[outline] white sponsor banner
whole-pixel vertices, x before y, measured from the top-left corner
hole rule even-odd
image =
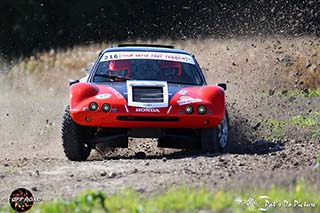
[[[164,60],[169,61],[182,62],[191,64],[195,64],[194,60],[190,55],[174,53],[154,52],[142,52],[128,51],[126,52],[122,51],[120,52],[110,52],[104,53],[104,54],[100,60],[100,62],[116,60],[133,59],[143,59]]]
[[[179,100],[177,102],[179,106],[193,103],[202,102],[203,100],[199,98],[195,98],[187,96],[181,96]]]

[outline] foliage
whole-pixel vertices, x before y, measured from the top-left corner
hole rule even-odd
[[[98,191],[87,192],[82,194],[71,200],[59,199],[53,201],[35,204],[31,211],[38,212],[48,212],[52,213],[59,212],[190,212],[203,210],[224,211],[251,212],[245,202],[251,197],[258,199],[259,196],[267,196],[270,201],[275,201],[279,203],[285,201],[289,202],[293,204],[295,201],[313,203],[317,205],[314,207],[294,207],[286,209],[289,212],[293,210],[298,211],[305,210],[320,211],[320,190],[310,189],[304,181],[299,181],[294,183],[289,189],[274,186],[267,190],[251,189],[244,191],[236,192],[219,190],[214,192],[204,188],[197,189],[185,187],[173,188],[163,193],[147,195],[138,192],[132,189],[127,189],[111,195],[106,195],[105,193]],[[267,212],[272,212],[284,207],[277,207]],[[8,205],[3,211],[10,208]],[[260,203],[260,207],[266,204]]]
[[[150,0],[140,1],[131,1],[127,0],[121,1],[111,0],[107,1],[99,0],[93,2],[82,0],[50,0],[46,1],[38,0],[31,0],[27,1],[21,0],[2,0],[0,6],[0,23],[1,27],[0,40],[0,49],[7,53],[18,55],[22,53],[29,53],[36,49],[50,48],[59,46],[68,47],[78,44],[115,40],[135,39],[139,38],[148,39],[171,38],[175,39],[196,38],[201,38],[209,36],[222,37],[280,34],[285,35],[299,35],[304,34],[317,35],[319,31],[318,19],[319,14],[307,11],[319,11],[319,5],[314,1],[303,2],[299,1],[244,1],[244,0],[216,3],[209,1],[197,1],[193,0],[187,1],[180,0],[172,2],[167,0],[159,1]],[[290,18],[290,22],[285,21]]]

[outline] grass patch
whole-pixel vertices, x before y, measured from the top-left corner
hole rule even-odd
[[[290,90],[276,91],[270,90],[269,93],[264,91],[261,94],[262,97],[268,97],[271,95],[277,96],[281,98],[286,98],[290,99],[295,98],[307,98],[320,97],[320,86],[319,88],[313,89],[309,89],[306,91],[301,90],[297,89]]]
[[[272,133],[272,135],[268,138],[265,139],[280,139],[284,137],[285,136],[284,132],[285,126],[286,128],[286,123],[285,121],[281,121],[274,119],[270,119],[266,121],[266,124],[270,129]]]
[[[15,166],[8,166],[4,167],[0,167],[0,173],[7,174],[13,174],[17,172],[17,167]]]
[[[278,139],[283,138],[285,135],[285,129],[289,127],[310,128],[312,129],[312,138],[316,138],[320,136],[320,112],[313,112],[315,113],[311,113],[308,115],[297,115],[289,118],[285,120],[270,119],[266,121],[266,125],[271,129],[272,135],[268,138],[266,139]]]
[[[33,207],[31,212],[49,212],[53,213],[58,212],[193,212],[202,210],[219,211],[251,212],[260,208],[266,208],[266,199],[269,203],[274,202],[281,205],[269,209],[268,212],[276,212],[282,209],[288,212],[293,211],[320,211],[320,191],[313,189],[302,181],[298,181],[288,189],[276,187],[266,190],[251,189],[245,192],[239,192],[223,191],[213,192],[205,188],[197,189],[190,189],[183,187],[171,189],[164,193],[147,196],[137,192],[131,189],[127,189],[112,195],[107,195],[102,192],[87,192],[82,194],[71,200],[59,199],[50,202],[36,203]],[[290,208],[284,208],[284,201],[293,204]],[[306,202],[312,206],[303,207],[297,205],[302,204]],[[2,212],[8,211],[13,212],[8,205]],[[249,206],[248,201],[250,197],[254,205]],[[263,198],[259,196],[268,196]]]
[[[320,126],[320,122],[318,122],[315,115],[314,114],[310,114],[312,115],[304,116],[300,115],[296,116],[293,117],[288,120],[288,124],[291,125],[300,127],[304,128],[305,127],[310,127],[314,126],[315,127]]]
[[[316,161],[315,169],[319,171],[320,171],[320,153],[319,151]]]
[[[278,96],[283,97],[289,97],[287,98],[296,97],[305,97],[309,98],[314,97],[319,97],[320,95],[320,86],[319,88],[313,89],[308,89],[308,91],[307,92],[300,90],[296,89],[292,90],[286,90],[278,93]]]
[[[307,94],[308,97],[311,97],[320,96],[320,87],[318,88],[313,90],[309,90],[309,92]]]

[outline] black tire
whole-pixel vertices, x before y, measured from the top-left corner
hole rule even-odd
[[[83,161],[87,159],[90,154],[91,151],[91,147],[84,143],[83,144],[84,139],[88,137],[88,127],[81,126],[75,123],[72,119],[70,115],[70,109],[68,105],[67,107],[63,118],[62,129],[62,139],[64,151],[65,154],[68,159],[74,161]]]
[[[225,153],[229,152],[230,145],[229,140],[229,123],[228,114],[226,111],[224,118],[221,122],[218,127],[212,128],[205,128],[200,130],[201,142],[201,149],[203,153],[212,153],[216,152]]]

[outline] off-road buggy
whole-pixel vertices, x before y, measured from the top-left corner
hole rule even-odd
[[[94,64],[89,70],[85,83],[75,79],[70,81],[70,103],[65,112],[62,128],[62,138],[65,155],[71,160],[77,161],[86,160],[91,150],[95,148],[97,144],[102,143],[109,147],[128,147],[128,137],[158,138],[158,146],[176,148],[199,148],[204,152],[226,152],[229,146],[228,139],[228,117],[226,108],[225,97],[226,84],[208,85],[201,69],[194,56],[187,51],[175,49],[170,46],[138,45],[119,45],[102,51]]]

